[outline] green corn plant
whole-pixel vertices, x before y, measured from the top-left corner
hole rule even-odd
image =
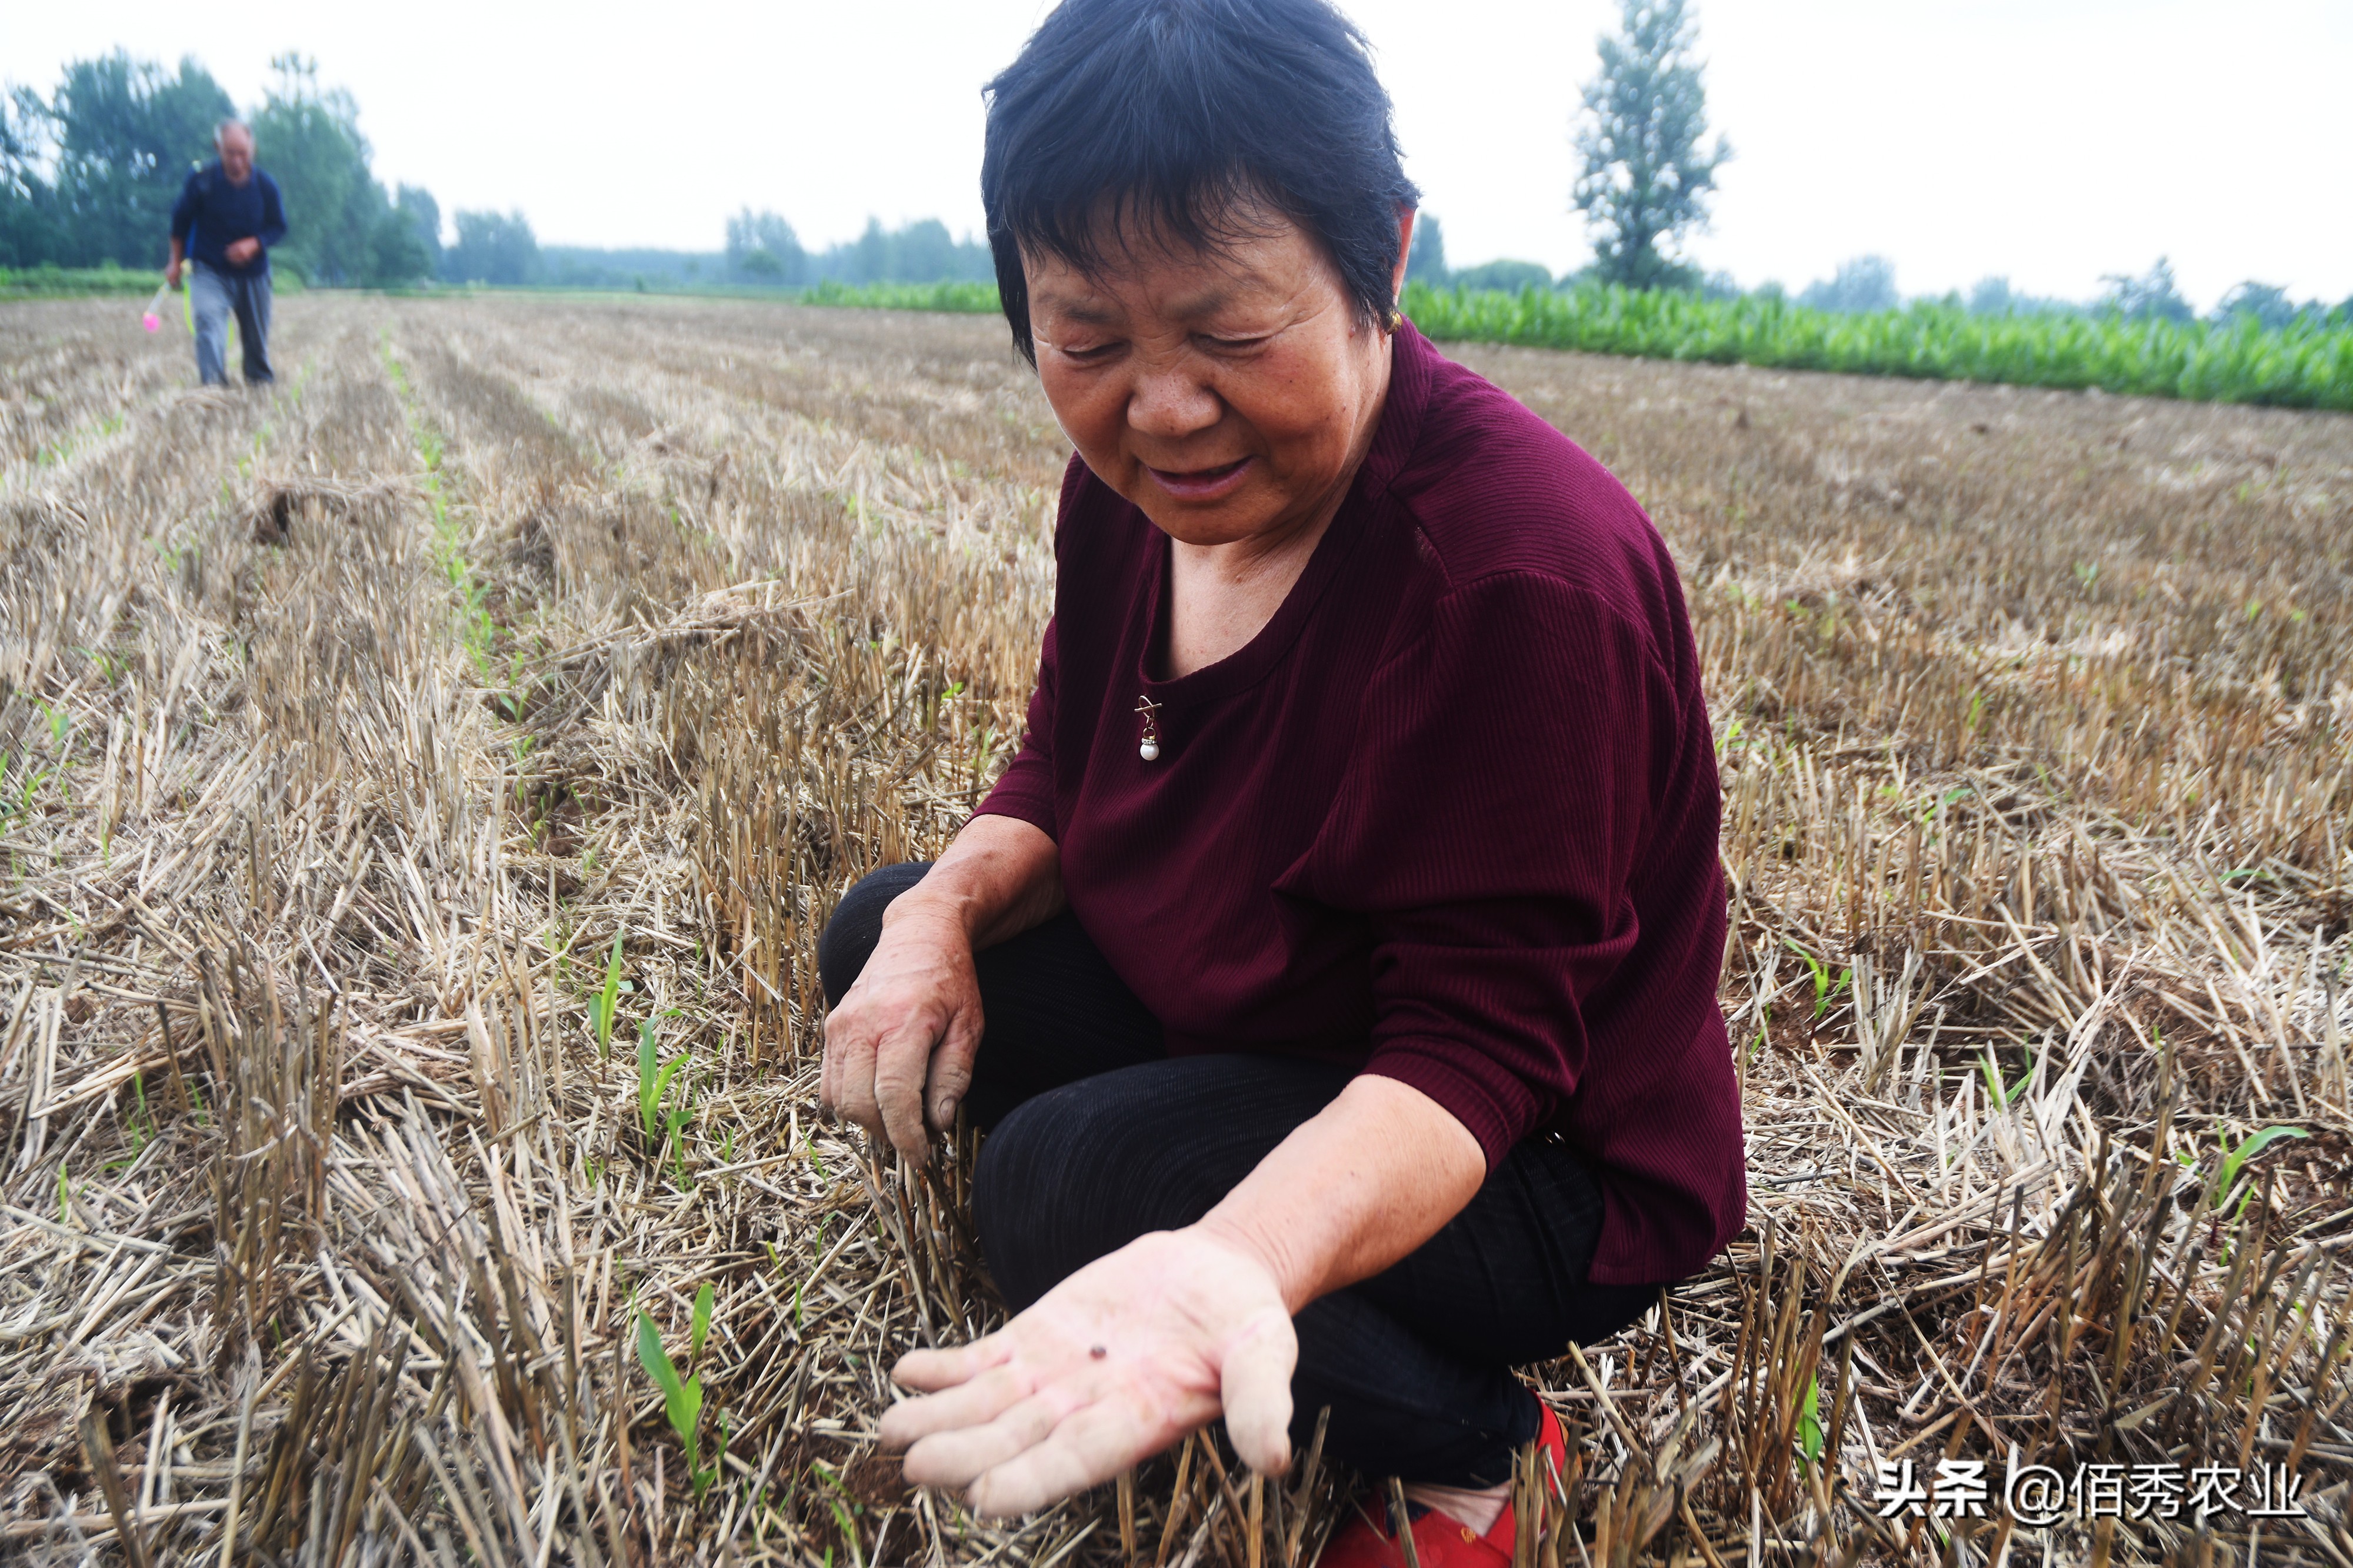
[[[1820,1414],[1820,1384],[1818,1376],[1809,1381],[1799,1414],[1799,1444],[1805,1461],[1810,1469],[1819,1465],[1826,1445],[1826,1437]]]
[[[2015,1082],[2005,1083],[2000,1068],[1989,1046],[1981,1056],[1979,1065],[1991,1102],[2005,1108],[2012,1104],[2028,1085],[2032,1076],[2031,1060]]]
[[[1817,1022],[1826,1014],[1834,1001],[1852,983],[1852,968],[1842,969],[1833,979],[1826,963],[1791,939],[1785,937],[1785,943],[1807,966],[1814,985],[1815,1004],[1811,1016]]]
[[[638,1099],[641,1129],[647,1146],[658,1154],[665,1148],[677,1145],[679,1175],[684,1179],[681,1130],[691,1114],[691,1102],[682,1084],[677,1103],[665,1109],[663,1101],[671,1081],[689,1062],[689,1054],[683,1051],[666,1064],[659,1064],[656,1044],[657,1019],[649,1018],[640,1023],[638,1046]]]
[[[812,1460],[811,1470],[835,1494],[826,1500],[844,1541],[855,1542],[857,1535],[852,1517],[865,1513],[865,1509],[848,1489],[832,1468],[820,1460]]]
[[[2282,1125],[2261,1129],[2232,1147],[2218,1128],[2218,1141],[2222,1152],[2221,1173],[2216,1187],[2215,1208],[2221,1209],[2240,1182],[2246,1164],[2274,1144],[2285,1139],[2308,1139],[2308,1131],[2298,1127]],[[2232,1211],[2234,1219],[2242,1213],[2253,1195],[2253,1186],[2251,1181],[2238,1194],[2238,1201]]]
[[[154,1118],[148,1108],[143,1090],[143,1074],[135,1071],[132,1079],[136,1110],[125,1121],[125,1129],[131,1139],[131,1150],[128,1155],[108,1163],[105,1168],[110,1173],[134,1165],[156,1135]]]
[[[596,1033],[600,1059],[609,1059],[610,1040],[614,1030],[616,1008],[622,984],[621,974],[624,931],[617,930],[602,988],[590,1003],[591,1018]]]
[[[700,1287],[692,1304],[687,1376],[674,1364],[650,1316],[641,1309],[638,1312],[636,1338],[639,1362],[662,1392],[666,1418],[684,1447],[692,1491],[699,1500],[718,1475],[724,1460],[727,1423],[720,1422],[720,1443],[712,1464],[706,1468],[700,1463],[699,1422],[705,1397],[699,1358],[711,1325],[715,1301],[714,1288],[708,1280]]]
[[[1493,342],[1681,360],[2072,388],[2200,400],[2352,409],[2353,330],[2333,319],[2307,318],[2269,330],[2249,317],[2233,322],[2149,322],[2106,317],[2022,313],[2007,317],[1975,316],[1958,304],[1924,301],[1877,312],[1844,315],[1761,295],[1720,300],[1673,290],[1640,291],[1609,285],[1508,291],[1435,288],[1419,281],[1408,285],[1400,304],[1422,331],[1438,340]],[[824,303],[880,303],[845,295]]]

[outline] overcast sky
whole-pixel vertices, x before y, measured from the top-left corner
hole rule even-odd
[[[1692,246],[1704,266],[1798,288],[1863,251],[1892,257],[1905,292],[1940,291],[1999,273],[2030,292],[2088,299],[2105,273],[2142,270],[2163,253],[2201,307],[2249,277],[2333,301],[2353,295],[2353,202],[2345,198],[2353,7],[2347,0],[1697,0],[1712,122],[1733,139],[1712,230]],[[889,223],[936,215],[955,230],[978,230],[979,84],[1014,54],[1049,0],[923,0],[733,5],[695,0],[620,8],[417,1],[387,7],[252,0],[220,7],[136,0],[75,5],[27,2],[0,29],[0,80],[49,89],[66,59],[121,47],[142,58],[196,57],[244,105],[258,102],[273,54],[293,47],[317,58],[322,81],[353,91],[382,179],[426,184],[443,207],[521,207],[545,243],[717,249],[727,214],[744,205],[777,209],[814,245],[852,237],[871,213]],[[1590,255],[1567,195],[1575,174],[1568,126],[1615,0],[1353,0],[1395,100],[1409,165],[1459,265],[1508,255],[1569,268]]]

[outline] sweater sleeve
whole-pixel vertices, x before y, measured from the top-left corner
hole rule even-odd
[[[1676,693],[1641,630],[1585,591],[1538,573],[1504,573],[1459,587],[1436,602],[1423,634],[1386,658],[1365,690],[1361,739],[1346,781],[1313,855],[1314,895],[1360,913],[1373,936],[1374,1047],[1364,1070],[1410,1084],[1447,1107],[1479,1140],[1492,1166],[1575,1090],[1588,1059],[1592,1010],[1611,1005],[1611,982],[1639,934],[1630,881],[1643,853],[1652,811],[1683,745]]]
[[[280,187],[272,177],[256,171],[256,178],[260,182],[263,203],[262,225],[255,237],[264,247],[275,247],[285,238],[288,230]]]
[[[198,190],[199,172],[192,172],[184,182],[182,190],[172,209],[170,218],[170,236],[185,248],[191,234],[199,200]]]
[[[1026,731],[1017,754],[974,815],[1000,815],[1024,820],[1059,841],[1060,834],[1055,806],[1053,743],[1057,690],[1057,645],[1055,623],[1050,622],[1042,639],[1038,681],[1028,710]]]

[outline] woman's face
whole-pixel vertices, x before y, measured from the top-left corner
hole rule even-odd
[[[1275,217],[1250,226],[1259,232],[1213,251],[1147,241],[1106,246],[1106,265],[1093,277],[1053,256],[1023,252],[1040,381],[1059,421],[1091,469],[1176,540],[1203,547],[1283,536],[1319,524],[1343,496],[1369,444],[1388,381],[1389,336],[1358,316],[1324,250],[1296,225]],[[1401,214],[1401,231],[1409,239],[1411,213]]]

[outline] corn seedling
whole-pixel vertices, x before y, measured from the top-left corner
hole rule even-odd
[[[614,1031],[617,1001],[622,989],[622,961],[624,932],[617,929],[601,988],[591,1000],[590,1014],[600,1060],[609,1058],[611,1037]]]
[[[1813,984],[1814,1003],[1811,1017],[1818,1022],[1852,982],[1852,969],[1844,967],[1834,977],[1824,961],[1789,939],[1787,945],[1806,964]]]
[[[637,1315],[636,1342],[639,1361],[662,1393],[666,1418],[684,1448],[692,1490],[700,1499],[721,1470],[725,1453],[725,1424],[722,1422],[720,1446],[710,1467],[700,1464],[699,1421],[705,1399],[700,1361],[715,1305],[715,1288],[706,1280],[696,1292],[691,1309],[688,1365],[693,1371],[683,1376],[668,1353],[659,1332],[649,1314],[639,1308]]]
[[[2221,1151],[2219,1178],[2216,1184],[2215,1207],[2224,1207],[2232,1195],[2239,1200],[2232,1211],[2234,1217],[2242,1215],[2254,1192],[2252,1182],[2242,1184],[2241,1178],[2246,1164],[2282,1140],[2309,1138],[2307,1131],[2298,1127],[2280,1125],[2264,1128],[2232,1145],[2218,1131],[2218,1142]]]
[[[665,1150],[674,1151],[680,1180],[684,1183],[682,1127],[691,1115],[691,1098],[682,1081],[675,1103],[665,1107],[664,1100],[671,1082],[689,1063],[689,1054],[682,1051],[665,1065],[657,1063],[657,1019],[648,1018],[639,1025],[638,1049],[638,1094],[641,1131],[648,1147],[658,1156]]]
[[[1990,1047],[1980,1055],[1979,1065],[1989,1103],[1997,1107],[2008,1108],[2029,1085],[2032,1077],[2032,1063],[2015,1080],[2007,1082]]]
[[[1810,1471],[1820,1463],[1826,1441],[1820,1416],[1819,1378],[1808,1380],[1799,1414],[1798,1438],[1799,1451]]]

